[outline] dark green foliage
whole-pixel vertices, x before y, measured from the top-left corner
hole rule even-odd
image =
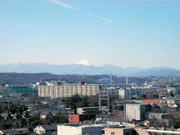
[[[78,95],[74,95],[74,96],[64,99],[64,102],[66,107],[76,109],[78,107],[93,107],[98,105],[98,98],[96,97],[88,97],[84,96],[86,97],[81,97]]]
[[[35,127],[40,124],[50,124],[63,123],[67,123],[68,121],[66,117],[60,114],[59,114],[55,116],[49,117],[45,119],[40,119],[40,117],[31,117],[28,112],[26,106],[21,104],[16,104],[9,102],[11,103],[1,103],[0,106],[0,113],[4,113],[8,114],[8,117],[6,118],[4,118],[0,116],[0,129],[20,128],[27,127],[30,129],[34,128]],[[16,119],[13,118],[13,115],[16,115]],[[23,112],[25,117],[24,119],[23,114]]]

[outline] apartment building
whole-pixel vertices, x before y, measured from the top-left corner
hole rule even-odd
[[[80,84],[76,85],[77,84],[72,85],[68,84],[70,85],[60,85],[54,84],[56,85],[39,85],[38,88],[38,94],[40,97],[44,97],[59,98],[63,98],[70,97],[77,94],[81,96],[96,96],[102,88],[103,86],[95,84],[90,84],[78,85]]]

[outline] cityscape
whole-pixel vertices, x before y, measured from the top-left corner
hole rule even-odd
[[[0,3],[0,106],[0,135],[180,135],[180,65],[179,61],[180,55],[179,51],[180,49],[180,1],[176,0],[169,1],[165,0],[92,0],[2,0]]]

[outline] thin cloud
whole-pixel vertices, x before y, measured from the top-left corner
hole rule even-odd
[[[75,7],[71,5],[66,3],[59,0],[49,0],[47,1],[52,2],[63,7],[70,9],[83,14],[97,18],[97,19],[107,23],[111,23],[112,21],[112,20],[107,18],[96,15],[96,14],[85,11],[82,10]]]
[[[52,2],[56,4],[64,7],[67,8],[75,10],[76,9],[72,6],[61,1],[55,0],[49,0],[47,1]]]

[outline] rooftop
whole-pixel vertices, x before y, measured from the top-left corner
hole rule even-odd
[[[147,130],[147,132],[159,134],[157,133],[162,134],[167,135],[165,134],[169,135],[173,134],[174,135],[180,135],[180,131],[174,131],[162,130],[151,129]]]

